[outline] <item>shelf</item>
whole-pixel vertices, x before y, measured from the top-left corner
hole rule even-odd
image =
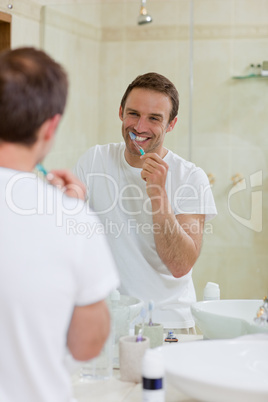
[[[240,76],[234,76],[231,78],[236,79],[250,79],[255,78],[268,79],[268,76],[266,76],[259,74],[248,74],[250,75]]]

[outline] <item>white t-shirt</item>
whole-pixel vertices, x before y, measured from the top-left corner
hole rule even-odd
[[[140,298],[146,302],[153,300],[155,304],[154,321],[163,323],[165,327],[182,328],[188,328],[194,326],[194,321],[189,307],[196,299],[192,278],[192,271],[180,278],[174,278],[168,269],[163,263],[156,250],[153,232],[158,227],[153,227],[151,202],[146,192],[146,183],[141,177],[141,169],[132,167],[126,162],[124,154],[125,143],[118,144],[98,145],[88,150],[79,160],[75,169],[75,173],[87,186],[90,207],[96,211],[105,228],[120,275],[121,285],[120,289],[121,293]],[[192,163],[186,161],[169,150],[163,160],[169,165],[166,187],[168,197],[175,215],[184,213],[199,214],[205,214],[207,220],[213,218],[217,212],[207,176],[202,169],[198,168]]]
[[[73,228],[78,225],[101,225],[98,219],[92,212],[90,216],[83,210],[85,205],[82,201],[64,196],[61,191],[39,179],[35,174],[0,168],[0,325],[0,402],[26,401],[31,402],[65,402],[73,400],[69,375],[64,365],[67,332],[74,307],[91,304],[106,298],[111,291],[119,285],[119,279],[111,253],[103,234],[94,234],[90,238],[81,234],[75,234]]]

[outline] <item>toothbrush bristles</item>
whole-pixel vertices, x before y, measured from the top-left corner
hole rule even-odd
[[[134,140],[136,139],[136,135],[132,132],[129,132],[130,137],[133,141]]]
[[[148,325],[151,326],[153,326],[152,316],[152,312],[154,308],[154,303],[151,299],[149,302],[149,307],[148,305],[149,309],[149,321]]]
[[[138,334],[136,338],[136,342],[141,342],[143,340],[142,331],[143,333],[142,329],[143,328],[139,329],[139,330]]]

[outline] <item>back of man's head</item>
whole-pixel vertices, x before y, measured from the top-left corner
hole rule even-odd
[[[45,121],[58,114],[63,114],[67,98],[68,84],[67,76],[63,68],[44,52],[30,47],[25,47],[7,51],[0,53],[0,141],[16,143],[31,146],[36,140],[36,135],[37,131]]]

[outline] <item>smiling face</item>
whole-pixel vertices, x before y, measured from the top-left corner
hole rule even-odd
[[[134,166],[141,166],[140,155],[129,135],[130,131],[137,135],[136,142],[144,149],[145,153],[156,153],[163,158],[166,152],[163,146],[164,139],[167,132],[171,131],[175,125],[177,118],[176,118],[169,122],[169,117],[172,106],[170,98],[164,94],[156,91],[140,88],[134,88],[128,95],[125,105],[124,110],[120,106],[119,116],[122,121],[122,134],[126,144],[126,148],[125,155],[127,162]]]

